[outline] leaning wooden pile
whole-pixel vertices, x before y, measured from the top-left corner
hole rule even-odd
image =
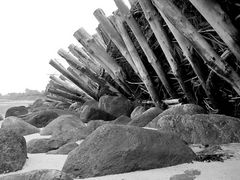
[[[27,153],[69,154],[61,172],[57,171],[42,170],[20,175],[22,177],[45,177],[45,179],[52,179],[60,176],[63,179],[84,178],[166,167],[198,160],[222,160],[231,157],[226,154],[214,154],[215,145],[240,142],[240,119],[233,117],[239,115],[237,103],[240,93],[239,61],[240,57],[239,33],[236,27],[240,17],[233,13],[226,15],[227,7],[239,6],[237,2],[231,1],[230,5],[224,1],[202,0],[177,1],[159,0],[131,0],[131,10],[120,0],[115,0],[118,10],[107,18],[101,8],[93,12],[100,24],[97,29],[97,34],[91,35],[82,27],[73,34],[81,46],[71,44],[68,51],[61,49],[57,52],[70,65],[67,69],[55,59],[49,63],[63,75],[58,76],[50,76],[51,80],[47,87],[46,100],[39,100],[26,109],[22,107],[16,107],[8,111],[0,129],[2,134],[0,138],[1,159],[0,170],[4,173],[21,169],[26,160]],[[38,132],[42,135],[50,135],[50,138],[38,139],[33,139],[26,144],[21,136]],[[200,153],[195,153],[189,146],[194,144],[200,144],[211,149]],[[20,145],[14,142],[18,137]],[[14,178],[14,175],[1,178]],[[219,114],[212,114],[208,112],[214,112]]]
[[[157,107],[166,108],[166,103],[162,100],[177,99],[200,105],[209,111],[216,113],[222,113],[238,117],[240,86],[239,68],[240,50],[238,25],[239,19],[239,4],[233,0],[229,1],[197,1],[193,0],[187,1],[174,1],[170,2],[163,0],[142,1],[132,0],[130,9],[121,1],[115,1],[118,8],[111,16],[107,17],[101,9],[97,9],[93,14],[99,22],[96,34],[90,35],[83,27],[76,31],[73,36],[81,43],[77,45],[71,44],[68,51],[61,49],[57,52],[69,65],[68,69],[61,65],[57,59],[51,60],[50,64],[63,75],[58,76],[50,76],[51,80],[47,88],[47,97],[53,101],[71,102],[85,102],[91,99],[99,100],[102,95],[121,95],[131,100],[141,103],[149,103]],[[233,13],[231,9],[238,11]]]

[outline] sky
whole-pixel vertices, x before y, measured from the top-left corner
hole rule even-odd
[[[44,90],[49,80],[49,75],[58,73],[52,66],[49,65],[49,59],[60,59],[60,63],[64,61],[57,53],[58,49],[62,48],[67,50],[68,45],[72,43],[77,44],[79,43],[73,38],[73,33],[81,27],[84,27],[90,34],[94,34],[98,23],[93,14],[94,10],[98,8],[102,8],[106,15],[110,15],[116,8],[113,0],[20,0],[1,0],[0,3],[0,84],[0,94],[6,94],[12,92],[24,92],[26,88],[37,90]]]

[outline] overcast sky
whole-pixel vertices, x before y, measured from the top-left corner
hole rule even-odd
[[[94,33],[98,23],[97,22],[93,15],[93,11],[98,8],[102,8],[107,15],[111,14],[116,8],[113,0],[0,0],[0,57],[0,93],[5,94],[11,92],[23,92],[27,88],[31,89],[44,90],[49,78],[49,74],[57,72],[49,65],[49,60],[52,58],[61,58],[57,55],[57,51],[60,47],[66,49],[70,43],[77,43],[73,36],[74,32],[82,26],[92,34]]]

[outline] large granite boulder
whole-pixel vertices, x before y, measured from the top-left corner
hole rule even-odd
[[[142,170],[165,167],[190,162],[195,158],[194,152],[181,140],[177,136],[159,132],[155,130],[150,130],[132,126],[107,124],[102,126],[97,129],[83,141],[79,147],[70,152],[62,170],[62,171],[73,175],[73,177],[83,178],[128,172]]]
[[[27,157],[27,151],[26,142],[23,136],[21,136],[11,131],[3,129],[0,129],[0,174],[4,173],[13,172],[19,170],[21,170],[26,161]]]
[[[58,134],[65,131],[69,131],[71,129],[83,126],[85,126],[83,122],[81,121],[79,117],[72,115],[63,115],[58,117],[52,121],[45,127],[41,130],[40,134],[43,135],[51,135]]]
[[[111,96],[105,95],[107,96],[102,96],[99,100],[99,102],[98,107],[103,110],[112,115],[116,117],[118,117],[122,115],[130,116],[131,113],[134,107],[133,103],[129,100],[126,98],[122,96]]]
[[[41,170],[35,170],[28,172],[17,174],[9,175],[1,177],[0,176],[0,180],[73,180],[70,176],[63,172],[57,170],[43,169]]]
[[[220,144],[233,143],[240,142],[240,119],[223,115],[213,114],[197,114],[195,115],[170,115],[164,116],[158,120],[157,126],[160,131],[175,133],[184,141],[190,144],[202,144],[207,145]]]
[[[149,109],[145,111],[145,112],[138,116],[133,119],[127,124],[129,125],[141,127],[144,127],[145,126],[161,113],[163,112],[163,110],[157,107],[153,107]]]
[[[188,115],[201,114],[205,114],[207,113],[205,109],[204,109],[200,106],[193,104],[186,104],[182,105],[177,105],[170,108],[164,111],[156,117],[150,122],[149,122],[147,126],[152,128],[156,128],[157,127],[157,123],[160,118],[166,115]]]
[[[64,141],[52,139],[44,138],[42,139],[34,139],[30,140],[27,144],[27,152],[30,153],[47,153],[48,151],[55,150],[64,145],[65,143]]]
[[[40,128],[44,127],[59,116],[56,112],[49,110],[42,110],[44,111],[40,111],[34,112],[27,116],[23,117],[23,121],[24,120],[30,124],[31,124],[36,127]]]
[[[78,147],[78,144],[75,142],[70,142],[62,146],[56,150],[49,151],[47,154],[63,154],[61,155],[67,154],[73,150],[74,149]]]
[[[3,122],[2,123],[1,128],[9,130],[11,130],[16,133],[22,136],[28,135],[31,134],[38,133],[40,130],[34,126],[28,123],[17,117],[11,116],[6,118],[5,118]]]
[[[23,106],[15,106],[17,107],[12,107],[7,110],[5,114],[5,117],[14,116],[19,117],[23,115],[28,114],[28,110],[27,107]]]
[[[132,120],[133,119],[136,118],[136,117],[141,115],[141,114],[147,110],[145,107],[141,106],[136,106],[138,107],[135,107],[133,111],[132,111],[130,116]]]

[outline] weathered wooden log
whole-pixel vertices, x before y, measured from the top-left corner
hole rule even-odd
[[[102,9],[98,9],[94,11],[94,15],[99,22],[102,26],[104,30],[108,35],[111,39],[111,40],[116,46],[123,56],[127,61],[133,69],[136,74],[139,75],[139,73],[137,69],[135,64],[134,64],[133,60],[128,51],[121,36],[110,21],[105,15],[104,11]]]
[[[83,102],[87,101],[85,100],[83,95],[81,94],[79,94],[81,95],[77,94],[69,89],[65,87],[60,84],[59,84],[53,80],[51,80],[50,83],[51,87],[55,88],[53,89],[58,89],[62,91],[72,95],[77,96],[82,99]]]
[[[137,23],[131,14],[129,9],[126,5],[122,0],[114,0],[122,16],[127,23],[128,25],[131,29],[139,43],[145,54],[149,62],[152,66],[157,74],[163,85],[167,91],[173,98],[177,97],[177,94],[171,86],[165,73],[162,66],[150,47],[149,46],[146,39],[142,33]]]
[[[83,84],[85,84],[88,88],[89,89],[93,92],[94,92],[95,95],[97,95],[97,93],[98,85],[96,83],[92,83],[92,82],[86,75],[79,72],[76,68],[72,67],[68,67],[67,70],[74,76],[79,80],[83,82]]]
[[[101,37],[98,33],[96,33],[91,36],[100,44],[102,45],[100,46],[103,46],[105,50],[107,49],[107,45],[106,45]]]
[[[58,54],[71,64],[71,65],[81,72],[83,74],[87,76],[92,80],[97,83],[101,86],[105,86],[106,84],[106,82],[102,79],[101,79],[95,74],[90,70],[85,67],[84,66],[84,65],[79,62],[74,56],[62,49],[61,48],[58,52]]]
[[[81,96],[86,97],[87,95],[81,90],[76,86],[74,86],[74,85],[62,80],[59,78],[55,76],[51,75],[50,78],[52,80],[61,85],[67,89],[71,90],[73,93]]]
[[[190,103],[196,103],[196,100],[192,90],[191,87],[184,83],[182,71],[181,67],[180,67],[178,62],[176,59],[172,44],[166,33],[162,24],[161,23],[162,19],[160,15],[155,8],[151,2],[152,1],[146,0],[139,0],[140,5],[149,24],[164,54],[168,62],[173,73],[184,93],[188,99]]]
[[[232,52],[236,57],[239,62],[240,62],[240,34],[238,29],[232,24],[230,19],[229,17],[223,10],[216,0],[189,0],[203,16],[215,30],[221,38],[226,44]]]
[[[66,77],[71,81],[77,86],[80,88],[87,94],[91,97],[96,100],[98,99],[96,95],[81,81],[75,77],[68,71],[56,60],[50,60],[50,65],[51,65]]]
[[[155,89],[153,84],[150,78],[149,74],[140,58],[138,53],[135,47],[128,34],[128,33],[123,24],[123,20],[122,17],[117,14],[114,15],[112,21],[114,23],[117,29],[121,35],[126,46],[138,71],[140,75],[141,80],[143,81],[147,89],[149,94],[155,105],[156,106],[161,106],[161,101],[158,94]]]
[[[191,42],[193,46],[198,52],[204,60],[207,65],[215,72],[232,86],[235,91],[240,95],[240,78],[238,74],[227,64],[221,60],[221,59],[213,49],[208,43],[198,32],[182,13],[180,11],[171,1],[165,0],[153,0],[154,4],[159,11],[163,13],[166,17],[179,31],[181,33]]]
[[[55,94],[62,97],[75,101],[83,103],[85,102],[83,99],[75,95],[71,94],[68,93],[61,90],[56,89],[52,88],[48,88],[47,92],[48,91],[50,93]]]
[[[139,1],[137,0],[128,0],[129,4],[132,6],[133,6]]]
[[[53,96],[52,94],[48,94],[47,96],[46,94],[46,99],[47,101],[56,102],[62,102],[71,104],[75,102],[74,101],[64,98],[60,96],[55,95]]]
[[[83,49],[73,44],[70,44],[68,48],[71,53],[76,57],[77,57],[79,61],[84,64],[84,66],[88,68],[97,74],[99,74],[101,72],[101,68],[99,64],[89,57],[83,50]]]
[[[124,82],[126,76],[121,67],[111,58],[100,44],[96,44],[98,43],[82,28],[81,28],[75,32],[74,35],[74,36],[83,46],[88,48],[88,51],[96,57],[101,61],[101,63],[105,65],[106,70],[112,77],[121,87],[129,96],[131,96],[131,92]]]
[[[122,69],[107,53],[102,46],[95,41],[87,32],[85,29],[81,28],[74,33],[74,37],[86,48],[86,47],[88,48],[87,50],[92,54],[93,54],[101,60],[101,63],[105,64],[110,70],[114,73],[115,77],[119,77],[122,81],[125,79],[125,75]]]

